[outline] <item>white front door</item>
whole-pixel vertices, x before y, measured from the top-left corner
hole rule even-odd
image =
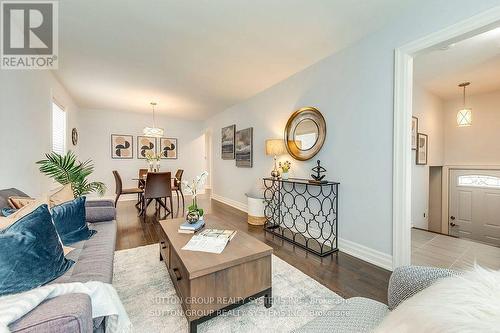
[[[449,227],[449,234],[463,238],[467,238],[497,246],[500,246],[500,170],[450,170],[450,177]]]

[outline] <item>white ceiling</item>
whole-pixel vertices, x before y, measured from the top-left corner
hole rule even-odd
[[[379,28],[396,15],[411,5],[414,0],[285,0],[105,0],[60,0],[59,17],[60,51],[57,75],[81,108],[110,109],[129,111],[150,111],[149,104],[151,100],[157,101],[160,112],[190,119],[204,119],[258,93],[323,58],[343,48]]]
[[[500,90],[500,28],[498,28],[451,45],[447,50],[434,50],[416,57],[414,61],[414,76],[415,82],[445,100],[461,97],[462,89],[458,88],[458,84],[465,81],[470,81],[471,85],[467,89],[467,94],[470,95]]]

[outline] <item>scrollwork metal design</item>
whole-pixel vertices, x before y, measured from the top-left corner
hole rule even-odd
[[[265,231],[291,242],[296,245],[320,256],[325,256],[338,251],[338,182],[313,183],[303,179],[293,179],[285,180],[269,178],[264,178],[265,215],[266,222],[264,227]]]

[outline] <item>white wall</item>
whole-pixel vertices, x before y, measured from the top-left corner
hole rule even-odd
[[[212,186],[215,194],[243,204],[245,200],[244,193],[260,182],[261,177],[266,176],[272,168],[272,158],[264,155],[264,139],[280,137],[287,118],[297,108],[310,105],[317,107],[326,118],[328,129],[327,139],[322,150],[314,160],[306,162],[293,161],[294,176],[307,176],[316,159],[321,159],[328,172],[328,179],[340,181],[339,233],[342,238],[385,254],[392,254],[392,204],[393,88],[394,48],[464,19],[492,6],[500,4],[498,0],[469,1],[458,0],[454,1],[418,1],[413,9],[402,15],[383,29],[352,46],[332,55],[253,97],[226,110],[208,120],[206,124],[214,130],[213,143],[214,153]],[[235,168],[234,161],[220,160],[220,128],[235,123],[239,129],[254,126],[254,165],[253,169]]]
[[[93,110],[84,109],[79,113],[80,131],[80,149],[79,153],[82,160],[90,158],[94,161],[95,169],[92,179],[105,182],[107,188],[106,197],[114,196],[115,190],[115,182],[111,171],[116,170],[121,174],[124,187],[137,187],[137,182],[132,179],[137,178],[139,168],[147,168],[147,160],[137,159],[137,136],[142,134],[143,128],[152,122],[151,113],[138,113],[123,111]],[[205,140],[202,122],[186,121],[160,115],[156,115],[157,126],[165,128],[165,137],[178,137],[178,160],[161,160],[161,171],[171,171],[173,176],[177,169],[185,169],[183,178],[188,180],[201,173],[205,167]],[[110,134],[125,134],[134,136],[134,158],[129,160],[111,159]],[[131,196],[123,196],[123,199],[131,198]]]
[[[205,186],[207,189],[211,189],[212,183],[211,178],[212,180],[212,159],[213,155],[212,146],[212,134],[211,130],[207,129],[205,131],[205,168],[209,173],[208,177],[207,178]]]
[[[429,183],[429,166],[442,166],[444,157],[444,116],[443,101],[438,97],[416,84],[414,84],[413,95],[413,115],[419,119],[419,132],[428,135],[428,165],[416,165],[416,152],[412,151],[412,225],[419,228],[428,229]]]
[[[448,165],[500,165],[500,91],[476,95],[467,97],[467,106],[472,108],[472,126],[468,127],[457,127],[456,118],[457,111],[462,107],[462,98],[453,99],[445,102],[445,163]]]
[[[73,149],[71,142],[71,128],[78,127],[77,113],[78,109],[69,95],[51,72],[46,70],[0,70],[0,154],[2,158],[0,176],[0,189],[15,187],[32,196],[38,196],[50,190],[52,182],[40,173],[35,162],[44,158],[44,154],[51,151],[52,134],[51,130],[52,99],[54,98],[65,107],[67,114],[67,139],[66,145],[69,149]]]

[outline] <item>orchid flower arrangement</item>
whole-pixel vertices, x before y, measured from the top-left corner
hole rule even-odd
[[[185,181],[182,182],[184,188],[184,192],[192,196],[192,204],[188,208],[188,213],[197,212],[200,217],[203,216],[204,212],[202,208],[198,208],[197,203],[197,199],[198,191],[202,189],[205,183],[208,176],[208,172],[204,171],[203,173],[192,180],[191,182]]]

